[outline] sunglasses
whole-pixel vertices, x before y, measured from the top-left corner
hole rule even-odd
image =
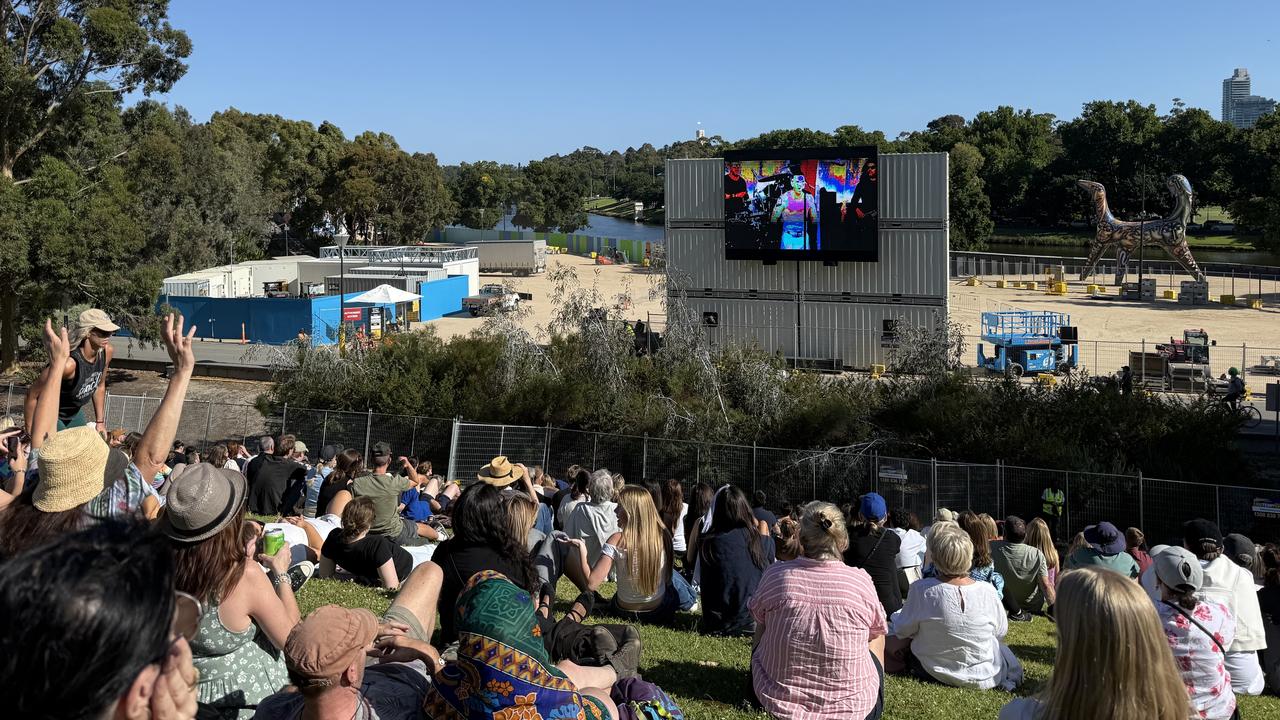
[[[190,642],[198,631],[199,623],[204,613],[204,609],[202,603],[192,595],[181,591],[175,591],[175,610],[170,626],[170,636],[175,641],[180,637],[185,638]]]

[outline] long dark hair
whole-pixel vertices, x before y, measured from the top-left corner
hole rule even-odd
[[[322,491],[335,486],[345,489],[353,479],[364,474],[362,453],[354,449],[347,449],[335,456],[335,466],[333,471],[329,473],[322,485]]]
[[[683,485],[678,479],[670,478],[662,486],[662,501],[659,505],[659,514],[665,526],[674,534],[680,518],[680,512],[683,505]]]
[[[700,540],[699,555],[705,563],[711,559],[710,547],[705,538],[719,534],[726,534],[738,529],[745,529],[748,537],[748,545],[753,563],[758,568],[762,569],[767,565],[762,546],[761,535],[757,528],[757,522],[752,513],[750,504],[744,492],[736,486],[729,486],[720,496],[715,504],[710,531]]]
[[[713,488],[708,483],[700,482],[695,485],[690,494],[688,503],[689,507],[686,515],[687,521],[684,528],[686,540],[690,539],[694,528],[698,526],[711,504],[714,494]]]
[[[6,559],[32,547],[56,540],[81,529],[84,525],[84,515],[80,508],[59,512],[44,512],[33,506],[35,484],[28,484],[23,493],[0,512],[0,560]]]
[[[540,585],[532,558],[527,549],[525,537],[515,538],[507,521],[507,508],[500,489],[483,482],[477,482],[466,489],[453,504],[452,521],[453,539],[462,544],[481,545],[489,547],[503,557],[508,558],[521,569],[523,577],[509,578],[531,592],[537,592]]]
[[[125,693],[145,667],[161,662],[169,646],[170,619],[174,614],[173,569],[167,542],[144,524],[105,521],[81,532],[69,533],[0,564],[0,633],[6,649],[0,656],[0,676],[8,718],[56,717],[83,720],[102,717]]]

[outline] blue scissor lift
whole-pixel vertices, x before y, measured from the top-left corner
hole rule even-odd
[[[1046,311],[1017,311],[983,312],[981,319],[981,341],[977,346],[978,365],[989,370],[1019,377],[1028,372],[1067,372],[1078,367],[1077,328],[1070,325],[1070,318],[1068,314]],[[985,356],[983,343],[990,343],[994,351],[991,357]]]

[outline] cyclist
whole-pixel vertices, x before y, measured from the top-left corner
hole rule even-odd
[[[1240,376],[1237,368],[1231,366],[1228,370],[1229,381],[1228,379],[1227,391],[1222,401],[1234,408],[1238,408],[1245,391],[1244,381]]]

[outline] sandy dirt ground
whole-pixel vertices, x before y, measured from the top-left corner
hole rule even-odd
[[[616,296],[626,293],[632,299],[631,307],[624,312],[624,317],[631,320],[644,319],[647,313],[663,314],[665,305],[659,285],[660,276],[638,265],[597,265],[589,258],[570,255],[551,255],[548,259],[548,271],[558,267],[570,267],[576,273],[580,286],[585,289],[595,287],[602,300],[602,305],[612,305]],[[524,278],[503,274],[481,274],[480,283],[500,283],[513,287],[516,291],[533,295],[531,300],[522,305],[530,311],[521,324],[527,329],[535,332],[547,328],[552,319],[555,308],[555,288],[548,272]],[[443,338],[465,335],[483,326],[486,319],[473,317],[464,311],[427,323]]]

